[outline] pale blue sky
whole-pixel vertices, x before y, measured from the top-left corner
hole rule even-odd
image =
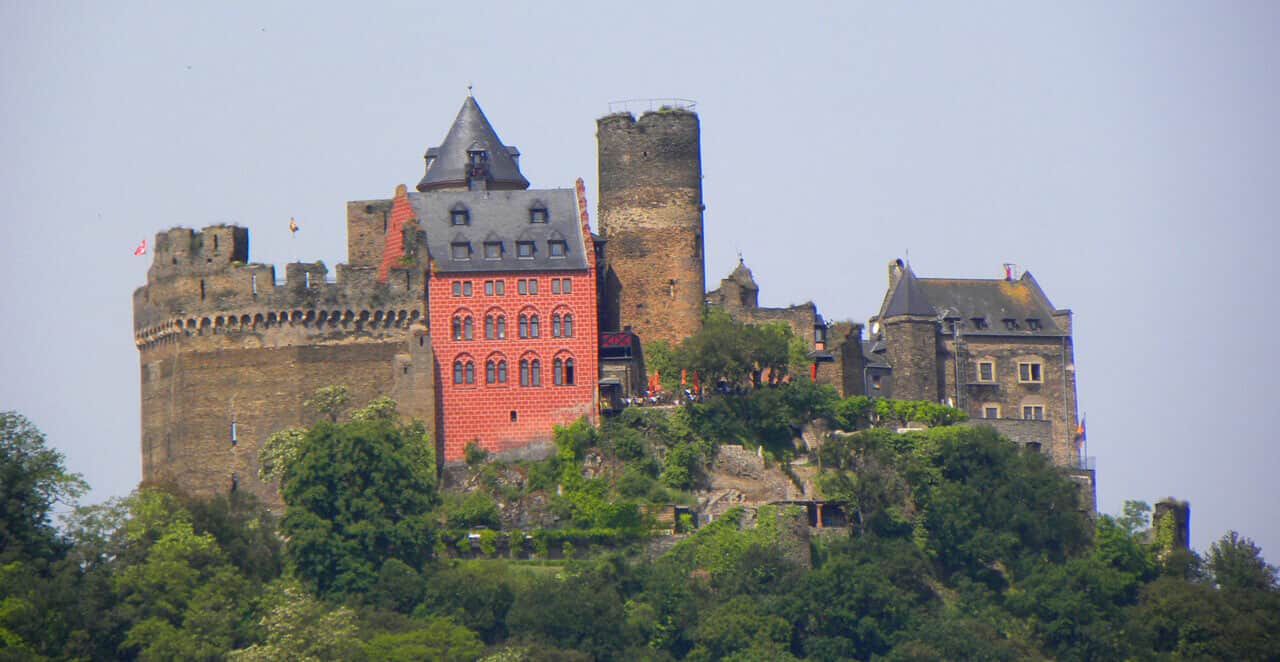
[[[1074,309],[1080,407],[1088,416],[1090,453],[1098,458],[1100,509],[1116,513],[1123,501],[1172,495],[1192,501],[1193,544],[1201,550],[1230,528],[1255,538],[1274,561],[1280,560],[1280,453],[1271,414],[1278,393],[1276,215],[1280,208],[1280,78],[1280,5],[1268,2],[902,3],[531,3],[365,4],[348,10],[333,3],[81,3],[0,1],[0,316],[0,409],[17,409],[35,421],[95,488],[91,501],[127,493],[139,480],[138,365],[131,337],[130,293],[143,282],[149,259],[130,255],[138,241],[170,226],[234,222],[250,227],[253,261],[345,260],[344,201],[386,196],[421,177],[423,150],[440,142],[470,83],[504,141],[521,147],[523,172],[538,187],[569,186],[582,175],[595,202],[594,121],[612,100],[637,97],[692,97],[702,118],[708,283],[719,281],[742,251],[762,286],[762,304],[781,305],[813,299],[827,319],[867,319],[884,294],[886,262],[906,253],[921,276],[997,277],[1004,261],[1031,270],[1057,306]],[[286,229],[291,215],[303,228],[293,240]]]

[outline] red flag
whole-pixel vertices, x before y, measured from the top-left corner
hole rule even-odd
[[[816,361],[815,363],[811,363],[810,368],[810,376],[812,381],[816,382],[817,366]]]
[[[133,250],[133,255],[138,256],[145,255],[147,250],[147,243],[144,238],[139,245]]]
[[[693,377],[693,389],[695,393],[700,393],[700,388],[699,375],[695,370]]]
[[[1077,445],[1079,445],[1086,440],[1086,417],[1082,417],[1082,418],[1078,425],[1074,440]]]
[[[660,373],[655,370],[653,377],[654,386],[651,390],[655,392],[661,391]]]
[[[681,369],[681,386],[687,385],[687,369]]]

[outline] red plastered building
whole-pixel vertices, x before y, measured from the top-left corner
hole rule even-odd
[[[427,152],[427,174],[407,200],[426,236],[432,266],[427,285],[428,316],[436,364],[438,444],[446,461],[461,459],[469,441],[493,453],[552,439],[553,428],[586,417],[594,423],[598,416],[598,336],[595,258],[581,181],[576,189],[530,190],[518,167],[518,151],[502,144],[474,101],[469,97],[443,144]]]

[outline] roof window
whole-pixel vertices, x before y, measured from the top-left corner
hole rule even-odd
[[[494,260],[501,259],[503,251],[503,246],[501,241],[486,241],[484,244],[484,258],[488,260]]]
[[[470,218],[469,211],[466,206],[459,203],[452,208],[450,215],[452,225],[457,226],[463,226],[470,225]]]
[[[548,242],[549,256],[553,258],[564,258],[567,253],[567,242],[563,240],[550,240]]]
[[[546,206],[540,202],[539,202],[529,209],[529,222],[532,224],[546,224],[549,220],[549,215]]]
[[[974,328],[980,330],[989,328],[988,322],[985,317],[975,317],[970,319]]]
[[[1004,318],[1003,321],[1005,325],[1007,330],[1017,330],[1020,328],[1017,319],[1011,318]]]
[[[451,258],[454,260],[469,260],[471,257],[471,246],[470,242],[453,242],[451,245]]]
[[[533,241],[516,241],[517,257],[521,259],[532,259],[534,256],[535,246]]]
[[[1042,329],[1040,320],[1037,318],[1027,318],[1026,321],[1028,329],[1033,330],[1038,330]]]

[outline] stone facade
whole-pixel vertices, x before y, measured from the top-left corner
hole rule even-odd
[[[345,385],[358,406],[380,395],[395,396],[403,413],[434,425],[433,360],[422,296],[425,265],[412,255],[384,282],[379,282],[373,269],[339,265],[336,282],[328,282],[324,264],[287,264],[285,283],[276,284],[272,266],[248,263],[248,230],[233,226],[213,226],[198,232],[179,228],[158,234],[147,284],[134,292],[135,341],[140,353],[143,483],[171,483],[188,492],[205,496],[232,489],[246,489],[270,503],[279,504],[275,488],[258,480],[257,450],[272,432],[312,422],[302,404],[318,387]]]
[[[666,109],[643,114],[638,120],[629,113],[608,115],[597,121],[600,231],[605,244],[606,268],[604,273],[605,305],[601,315],[602,330],[632,329],[646,344],[660,339],[674,345],[700,328],[705,291],[705,273],[703,259],[703,212],[698,115],[684,109]]]

